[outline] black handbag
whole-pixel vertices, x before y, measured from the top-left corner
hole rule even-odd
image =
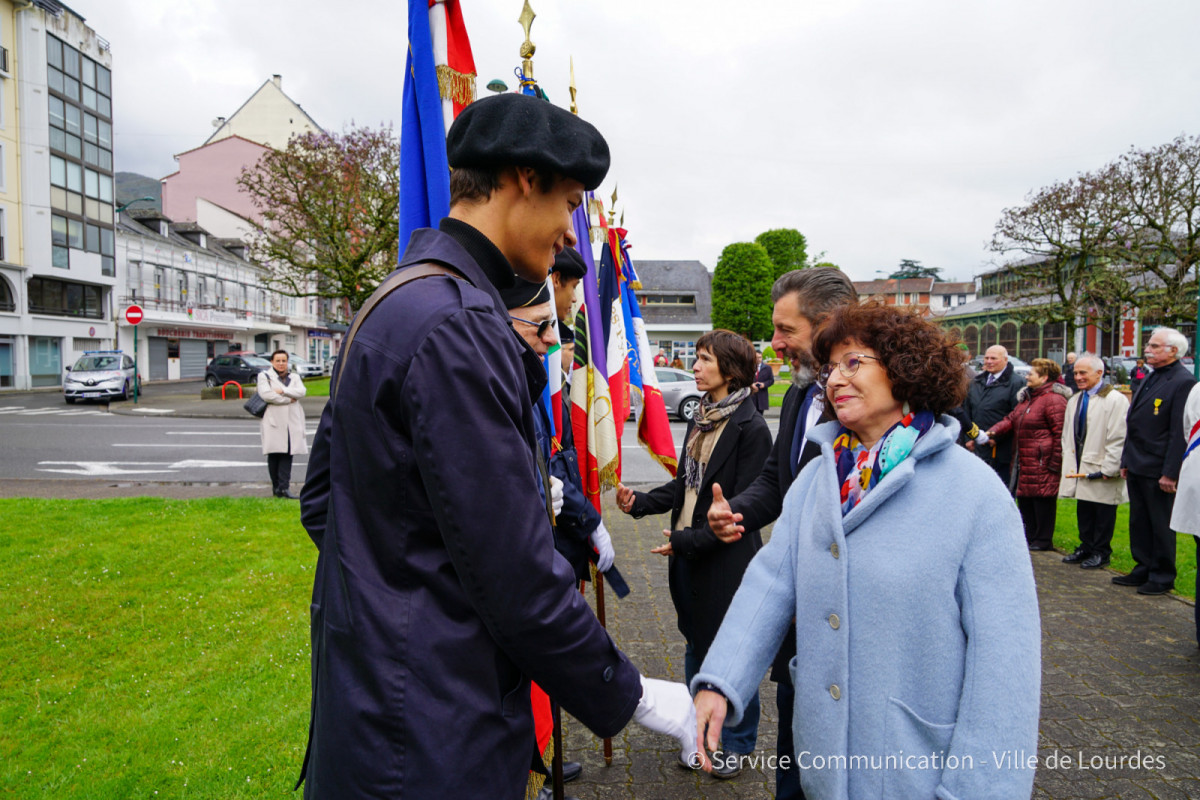
[[[247,412],[256,417],[262,418],[268,405],[267,401],[256,391],[244,404],[244,408]]]

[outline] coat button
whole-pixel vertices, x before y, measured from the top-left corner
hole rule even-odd
[[[828,617],[828,621],[832,629],[837,630],[840,628],[840,620],[837,614],[832,614]]]
[[[829,687],[829,691],[831,696],[835,701],[840,700],[841,694],[841,690],[835,683]]]
[[[836,559],[838,559],[840,554],[838,544],[835,542],[831,544],[830,549],[831,555]]]
[[[602,676],[605,683],[609,682],[613,679],[614,673],[613,667],[609,666],[604,669]]]

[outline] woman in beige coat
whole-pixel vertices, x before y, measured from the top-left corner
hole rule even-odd
[[[1103,363],[1095,356],[1084,354],[1073,365],[1078,391],[1068,400],[1062,434],[1062,460],[1059,496],[1077,498],[1077,520],[1081,545],[1062,560],[1066,563],[1077,563],[1083,568],[1096,569],[1109,563],[1117,507],[1128,500],[1125,480],[1120,477],[1120,465],[1126,433],[1126,416],[1130,402],[1110,384],[1102,384],[1104,373]],[[1086,399],[1086,424],[1081,425],[1080,410]]]
[[[268,456],[268,469],[275,498],[298,499],[289,492],[293,455],[307,453],[305,422],[305,415],[298,400],[306,395],[306,389],[299,375],[288,371],[288,352],[277,349],[271,356],[272,369],[261,372],[257,377],[257,392],[268,404],[261,421],[262,452]]]

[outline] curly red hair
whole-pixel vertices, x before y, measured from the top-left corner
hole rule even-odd
[[[875,300],[864,303],[838,307],[830,315],[814,337],[813,354],[819,364],[828,363],[833,349],[842,342],[853,341],[874,350],[892,383],[892,394],[897,400],[908,403],[913,411],[927,410],[941,415],[963,403],[969,380],[965,367],[966,353],[941,328],[925,319],[914,309],[884,305]]]

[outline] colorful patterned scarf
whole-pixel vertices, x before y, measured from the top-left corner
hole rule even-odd
[[[841,510],[844,516],[861,501],[868,491],[910,454],[917,440],[933,426],[934,418],[932,412],[923,411],[908,414],[891,428],[869,449],[863,446],[854,433],[842,425],[833,443],[833,449],[838,478],[841,484],[840,495]]]

